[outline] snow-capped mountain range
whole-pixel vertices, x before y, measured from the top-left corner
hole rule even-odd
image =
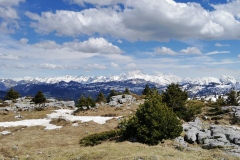
[[[236,84],[240,83],[240,79],[232,77],[233,76],[222,76],[219,78],[210,77],[200,78],[186,78],[184,79],[175,75],[170,74],[166,75],[160,74],[156,75],[152,75],[144,74],[139,70],[135,71],[133,71],[114,76],[83,76],[72,76],[68,75],[57,77],[35,77],[37,78],[29,77],[18,78],[8,79],[0,79],[0,82],[8,84],[10,80],[12,84],[13,87],[15,81],[15,84],[22,83],[20,84],[27,83],[44,83],[51,84],[58,83],[62,81],[67,83],[72,81],[84,84],[87,84],[101,82],[122,81],[130,80],[135,79],[140,79],[160,85],[164,86],[173,83],[177,83],[182,84],[189,83],[199,85],[208,85],[212,83],[221,84]]]
[[[95,96],[101,91],[107,95],[111,89],[122,91],[127,87],[134,93],[140,94],[144,88],[147,83],[152,87],[157,87],[160,91],[165,89],[168,84],[174,83],[178,83],[184,89],[188,92],[190,96],[214,95],[219,94],[226,94],[231,89],[240,90],[240,79],[229,76],[222,76],[219,78],[210,77],[200,78],[182,78],[175,75],[170,74],[166,75],[163,74],[153,75],[144,74],[138,70],[113,76],[73,76],[67,75],[60,77],[38,77],[34,78],[30,77],[7,79],[0,79],[0,91],[5,91],[12,87],[18,91],[19,91],[21,95],[33,95],[39,90],[41,90],[50,96],[61,98],[77,99],[81,94]]]

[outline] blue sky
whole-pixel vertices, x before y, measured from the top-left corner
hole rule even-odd
[[[173,74],[183,78],[190,77],[219,77],[222,75],[229,75],[240,79],[240,49],[239,45],[240,33],[240,0],[166,0],[61,0],[0,0],[0,78],[16,78],[29,76],[34,77],[51,77],[67,75],[105,76],[114,75],[134,70],[141,70],[143,73],[152,75],[161,74]]]

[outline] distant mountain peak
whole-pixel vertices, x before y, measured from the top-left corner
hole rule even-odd
[[[200,85],[208,85],[212,83],[219,84],[240,84],[240,80],[231,76],[225,76],[227,75],[222,76],[219,78],[210,77],[198,78],[188,78],[182,79],[181,77],[171,74],[165,74],[159,73],[155,75],[151,75],[145,74],[140,70],[132,70],[118,75],[116,75],[107,77],[107,76],[72,76],[67,74],[63,76],[55,77],[38,77],[34,78],[32,77],[28,77],[9,79],[0,79],[0,82],[5,84],[5,86],[14,86],[18,84],[19,83],[23,84],[26,83],[44,83],[51,84],[58,83],[62,81],[66,82],[67,83],[71,81],[77,82],[80,83],[87,84],[99,82],[121,81],[124,81],[134,79],[141,79],[147,82],[155,83],[159,85],[163,86],[167,85],[171,83],[177,83],[181,84],[188,83]]]

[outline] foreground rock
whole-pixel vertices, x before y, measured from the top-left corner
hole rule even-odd
[[[201,144],[202,148],[207,149],[219,148],[229,153],[237,156],[240,157],[240,129],[239,131],[237,127],[230,126],[214,125],[203,124],[199,118],[197,118],[192,122],[190,122],[182,125],[185,132],[184,140],[189,143],[196,143]],[[184,144],[184,142],[180,141],[179,140],[179,136],[175,141],[179,141],[179,142],[180,144]],[[185,146],[187,145],[182,145]]]

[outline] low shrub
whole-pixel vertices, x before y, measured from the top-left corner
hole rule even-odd
[[[181,112],[176,115],[180,115],[180,118],[184,119],[185,121],[189,121],[193,120],[196,115],[202,113],[202,109],[205,105],[204,102],[196,100],[190,100],[186,102],[185,107],[181,108],[183,109],[177,112]]]
[[[142,105],[140,105],[135,115],[128,120],[125,121],[120,124],[122,128],[123,138],[127,140],[141,142],[139,143],[144,143],[150,145],[157,145],[161,140],[166,139],[170,139],[178,137],[181,133],[182,131],[182,127],[180,121],[177,117],[176,115],[171,108],[167,107],[166,104],[162,103],[162,99],[157,90],[151,90],[149,95],[147,95],[145,103]]]
[[[110,140],[115,139],[121,136],[121,130],[117,129],[118,130],[112,130],[99,133],[92,134],[85,137],[80,140],[80,145],[83,146],[92,146],[97,145],[102,143],[102,141]]]

